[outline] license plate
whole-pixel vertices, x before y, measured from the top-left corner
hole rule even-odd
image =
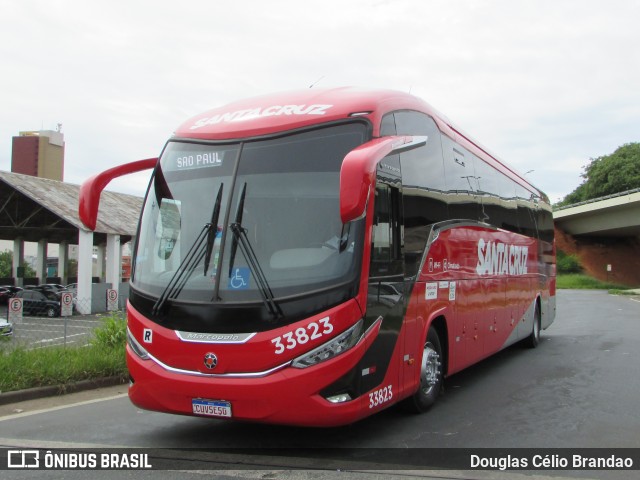
[[[199,415],[232,418],[231,406],[230,402],[214,400],[194,399],[192,401],[192,410],[194,414]]]

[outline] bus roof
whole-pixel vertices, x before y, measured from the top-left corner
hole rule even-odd
[[[419,98],[405,93],[388,90],[369,90],[350,87],[328,89],[309,89],[273,94],[241,100],[205,112],[190,119],[180,126],[176,132],[176,136],[180,137],[218,140],[254,137],[358,116],[366,116],[372,120],[374,127],[380,124],[374,119],[394,110],[406,109],[430,112],[432,108]]]
[[[271,94],[240,100],[207,111],[191,118],[178,127],[175,133],[175,137],[205,140],[228,140],[258,137],[330,122],[360,117],[367,118],[372,124],[374,137],[378,137],[382,117],[389,112],[400,110],[411,110],[423,112],[433,118],[441,132],[544,198],[544,194],[526,180],[523,176],[503,162],[455,126],[443,115],[425,101],[408,93],[392,90],[340,87],[328,89],[308,89]]]

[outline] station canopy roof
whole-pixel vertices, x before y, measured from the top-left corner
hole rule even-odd
[[[45,239],[50,243],[60,243],[65,241],[71,244],[78,244],[78,232],[80,228],[86,229],[82,224],[78,215],[78,203],[80,186],[48,179],[8,172],[0,171],[0,240],[13,240],[20,237],[25,241],[34,242]],[[107,191],[102,191],[98,219],[94,235],[94,244],[105,243],[107,234],[116,234],[121,236],[121,243],[126,243],[135,234],[143,199],[135,196]]]

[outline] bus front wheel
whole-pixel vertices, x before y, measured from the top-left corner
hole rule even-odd
[[[405,401],[405,406],[410,412],[420,413],[429,409],[436,401],[441,391],[443,382],[443,371],[442,364],[443,358],[441,345],[438,333],[434,327],[430,327],[428,332],[426,341],[424,345],[420,366],[420,382],[419,387],[416,393]]]

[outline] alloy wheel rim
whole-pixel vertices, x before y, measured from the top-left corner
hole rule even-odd
[[[421,389],[425,395],[430,395],[438,383],[440,376],[440,367],[441,365],[439,353],[434,349],[432,343],[427,343],[424,348],[422,365],[421,366]]]

